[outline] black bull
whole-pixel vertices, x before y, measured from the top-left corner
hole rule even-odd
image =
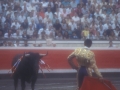
[[[16,65],[16,69],[13,74],[14,84],[15,90],[17,90],[18,80],[19,78],[21,81],[21,86],[22,88],[20,89],[25,90],[25,82],[31,83],[31,86],[32,90],[34,90],[34,87],[37,79],[39,68],[39,62],[41,58],[47,55],[48,54],[44,54],[34,53],[31,52],[23,55],[17,55],[13,58],[12,65],[13,67],[17,61],[21,58],[20,62],[19,63],[17,67]]]

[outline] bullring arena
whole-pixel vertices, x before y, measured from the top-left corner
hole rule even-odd
[[[22,54],[25,52],[33,52],[46,53],[48,50],[48,56],[44,57],[43,59],[48,65],[49,63],[50,69],[48,70],[44,68],[43,67],[43,71],[46,77],[43,76],[41,71],[39,71],[39,77],[36,84],[35,89],[36,90],[75,90],[77,86],[76,81],[76,71],[72,69],[71,68],[68,63],[67,61],[67,57],[76,47],[70,47],[70,45],[74,44],[76,43],[70,43],[70,40],[69,43],[68,41],[69,45],[68,47],[65,47],[65,44],[61,44],[53,41],[53,43],[56,43],[56,47],[51,46],[35,47],[0,47],[0,90],[12,90],[14,89],[13,84],[13,80],[11,76],[11,72],[9,72],[11,65],[12,58],[17,54]],[[102,47],[98,47],[95,43],[95,41],[93,41],[94,43],[92,47],[90,49],[95,53],[95,57],[97,62],[98,67],[104,78],[110,80],[117,89],[118,90],[120,90],[120,48],[118,47],[116,47],[108,48],[108,41],[101,43],[103,42],[96,42],[100,45],[105,45]],[[80,45],[82,48],[83,46],[83,42],[78,41],[76,44]],[[30,86],[28,83],[26,86],[26,90],[31,90]],[[117,45],[119,45],[119,42],[115,41],[117,42],[113,42]],[[59,47],[59,45],[64,45],[64,47]],[[20,82],[19,85],[19,89],[17,90],[20,90]],[[95,45],[97,46],[95,47],[94,47]]]

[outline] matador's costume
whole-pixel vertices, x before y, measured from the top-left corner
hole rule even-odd
[[[78,63],[78,69],[79,67],[78,72],[78,86],[81,87],[84,77],[85,76],[92,76],[92,69],[100,79],[101,77],[102,79],[102,76],[100,72],[99,72],[96,64],[95,57],[94,53],[90,50],[89,51],[88,47],[83,47],[85,48],[79,48],[75,49],[75,51],[71,53],[68,57],[68,61],[69,60],[75,57],[76,57],[76,59]],[[74,64],[71,64],[74,62],[70,62],[70,63],[72,67],[72,68],[76,69]]]

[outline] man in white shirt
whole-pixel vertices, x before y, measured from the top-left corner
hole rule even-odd
[[[22,11],[21,13],[18,17],[18,21],[21,23],[23,23],[26,18],[26,17]]]
[[[21,36],[18,30],[16,32],[12,34],[12,37],[15,39],[22,39],[22,34]]]
[[[72,19],[71,21],[68,25],[70,26],[72,31],[75,31],[73,30],[77,29],[77,23],[75,23]]]
[[[11,28],[14,26],[15,26],[15,29],[19,29],[21,25],[20,24],[16,19],[13,23],[12,21]]]
[[[99,39],[104,39],[104,37],[103,33],[104,33],[103,27],[104,26],[100,25],[98,31],[99,35]]]
[[[41,4],[42,2],[42,7],[44,8],[48,8],[47,7],[49,3],[45,0],[42,0]]]
[[[28,10],[28,9],[30,5],[30,4],[25,1],[24,0],[22,7],[21,5],[22,11],[27,10]]]
[[[0,19],[2,26],[3,27],[6,20],[6,19],[1,13],[0,15]]]
[[[106,19],[107,14],[105,14],[107,13],[103,10],[101,14],[99,15],[104,19],[102,20]]]
[[[42,39],[42,32],[45,30],[42,28],[40,29],[39,29],[38,33],[39,39]]]
[[[76,22],[80,21],[80,19],[77,14],[76,12],[72,18],[73,21]]]
[[[100,16],[99,11],[97,9],[94,14],[96,18],[99,16]]]
[[[32,36],[34,31],[31,24],[27,30],[27,36],[28,34],[31,39]]]
[[[82,13],[83,15],[88,14],[88,10],[89,11],[87,7],[85,6],[83,6],[82,9]]]
[[[120,36],[118,36],[120,32],[120,30],[118,26],[117,25],[115,31],[114,29],[115,39],[118,40],[118,37]]]
[[[120,23],[120,10],[119,8],[119,13],[117,14],[118,20],[119,25]]]
[[[49,7],[46,13],[45,11],[45,15],[47,15],[52,22],[53,16],[53,14],[50,8]]]
[[[107,30],[109,26],[109,25],[112,26],[108,23],[110,22],[106,21],[105,22],[103,25],[103,30]]]
[[[34,4],[30,4],[28,8],[27,9],[29,12],[36,11],[36,8]]]

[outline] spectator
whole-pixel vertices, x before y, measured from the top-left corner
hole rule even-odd
[[[13,47],[14,45],[12,41],[8,41],[7,44],[8,47]]]
[[[48,15],[45,15],[45,18],[43,19],[43,23],[48,23],[46,22],[50,21],[50,19]]]
[[[27,34],[29,37],[30,39],[32,37],[34,30],[31,24],[27,30]]]
[[[55,13],[54,13],[59,21],[60,23],[62,21],[62,17],[63,17],[61,13],[63,12],[60,12],[60,8],[57,8]]]
[[[46,39],[46,36],[45,31],[44,29],[41,33],[41,39],[44,40]]]
[[[61,0],[54,0],[56,1],[48,0],[16,0],[18,1],[12,0],[3,0],[5,1],[0,1],[0,12],[3,14],[0,14],[0,26],[3,32],[4,36],[7,36],[8,30],[12,30],[12,33],[11,31],[12,36],[17,32],[15,31],[19,31],[20,35],[22,35],[24,30],[28,30],[31,25],[33,30],[37,30],[38,33],[40,29],[47,27],[48,31],[46,32],[52,31],[52,33],[50,33],[50,37],[55,38],[56,35],[57,37],[59,32],[60,33],[64,34],[67,30],[67,25],[69,25],[72,31],[72,33],[75,33],[79,39],[82,34],[76,33],[76,30],[78,29],[77,26],[81,24],[82,26],[82,28],[88,26],[88,28],[92,28],[92,27],[96,28],[92,30],[92,33],[90,30],[89,36],[95,39],[93,32],[93,31],[98,32],[99,32],[99,36],[98,34],[99,39],[105,39],[105,40],[112,37],[113,39],[118,40],[117,38],[119,38],[117,36],[119,32],[116,29],[116,27],[120,28],[120,11],[119,7],[120,1],[118,0]],[[109,38],[108,33],[109,25],[113,31],[110,35],[110,37]],[[43,36],[45,40],[46,36],[44,29],[41,35],[41,39]],[[54,26],[55,30],[49,30],[50,27]],[[80,31],[78,30],[77,32],[84,31],[83,29],[81,30]],[[7,37],[8,39],[10,38],[8,37]],[[71,39],[70,36],[69,39]],[[114,35],[115,33],[115,37]]]
[[[24,14],[24,12],[20,12],[22,13],[18,16],[18,20],[21,24],[22,23],[24,22],[26,18]]]
[[[112,40],[109,40],[109,47],[108,45],[109,48],[113,47],[117,47],[117,46],[113,44]]]
[[[18,20],[18,15],[20,15],[16,12],[12,12],[10,15],[12,21]],[[8,15],[9,15],[9,14],[8,13]]]
[[[103,40],[104,38],[104,34],[103,36],[104,30],[102,25],[101,24],[98,30],[98,36],[100,40]]]
[[[114,40],[115,38],[114,32],[111,26],[110,25],[106,31],[106,34],[109,40],[111,39]]]
[[[48,0],[48,8],[51,8],[52,13],[53,11],[54,5],[52,0]]]
[[[68,33],[70,39],[72,39],[72,35],[73,31],[72,31],[70,26],[68,25],[67,24],[67,29],[66,30]]]
[[[10,30],[8,30],[8,32],[4,34],[4,38],[8,38],[6,39],[12,38],[12,31]]]
[[[68,14],[68,11],[67,13],[66,8],[63,8],[63,12],[62,10],[61,15],[63,18],[66,18]]]
[[[81,25],[77,25],[77,27],[74,32],[76,33],[74,34],[78,36],[76,37],[79,39],[81,39],[81,33],[83,29],[82,25],[80,24]]]
[[[0,13],[2,13],[2,4],[0,0]]]
[[[51,29],[47,29],[46,27],[45,32],[45,38],[48,39],[50,38],[50,34],[52,33]]]
[[[67,16],[73,17],[75,13],[79,14],[77,13],[76,9],[72,8],[71,9],[71,13],[68,15]],[[80,15],[78,15],[78,16],[79,16]]]
[[[63,40],[62,32],[61,34],[59,31],[58,35],[56,35],[55,39],[58,40]]]
[[[64,18],[61,23],[62,29],[62,33],[64,33],[64,32],[67,28],[67,24]]]
[[[118,0],[118,2],[116,4],[116,8],[119,9],[120,7],[120,1]]]
[[[6,18],[2,15],[4,14],[0,14],[0,17],[1,27],[4,28],[4,24],[6,20]]]
[[[54,13],[53,16],[54,17],[52,21],[53,26],[54,25],[58,19],[58,15],[57,17],[56,13]]]
[[[45,15],[44,8],[40,8],[39,16],[42,17],[43,20],[45,17]]]
[[[32,37],[31,35],[31,39],[35,40],[38,39],[38,32],[36,31],[34,31]]]
[[[80,20],[80,19],[77,14],[76,12],[72,18],[73,21],[75,22],[79,22]]]
[[[53,25],[51,20],[48,20],[47,24],[46,22],[46,27],[48,30],[50,26],[51,28]]]
[[[56,0],[55,3],[59,8],[61,4],[60,0]]]
[[[3,42],[3,47],[7,47],[8,45],[8,43],[5,39]]]
[[[23,45],[21,45],[19,40],[16,40],[15,44],[14,42],[14,47],[21,47]]]
[[[22,35],[22,38],[26,40],[29,39],[29,35],[27,35],[27,31],[24,31]]]
[[[81,0],[84,4],[85,6],[88,0]]]
[[[47,9],[48,4],[49,4],[47,0],[42,0],[41,4],[42,2],[42,7],[46,9]]]
[[[120,40],[120,31],[118,35],[118,40]]]
[[[12,20],[9,14],[6,16],[6,18],[5,22],[8,26],[9,28],[11,26]]]
[[[14,26],[15,26],[15,29],[19,29],[20,28],[20,24],[16,19],[13,23],[12,21],[11,28]]]
[[[48,8],[46,13],[45,11],[45,16],[49,16],[48,17],[51,21],[53,18],[53,14],[50,8]]]
[[[42,33],[44,29],[42,28],[38,30],[38,35],[39,39],[42,39]]]
[[[89,31],[88,26],[85,26],[85,27],[81,34],[82,34],[82,39],[88,39],[89,37],[90,32]]]
[[[77,34],[74,32],[73,31],[72,38],[73,39],[78,39]]]
[[[27,40],[25,40],[23,46],[24,47],[28,47],[29,45]]]
[[[119,27],[117,26],[115,30],[114,31],[115,36],[115,40],[118,40],[119,35],[120,31]]]
[[[71,0],[70,4],[72,8],[76,8],[77,7],[77,3],[76,0]]]
[[[115,22],[116,16],[115,12],[113,10],[112,13],[109,15],[111,19],[111,23],[113,24]]]
[[[42,20],[38,20],[38,23],[36,23],[36,27],[37,31],[40,29],[45,27],[44,22],[43,24]]]
[[[82,13],[83,15],[88,14],[88,10],[89,11],[87,7],[86,6],[85,4],[82,8]]]
[[[71,12],[71,8],[72,9],[71,5],[67,6],[66,9],[67,14],[68,16]]]
[[[70,15],[66,15],[68,16],[65,18],[67,24],[69,24],[71,21],[72,20]]]
[[[8,2],[5,0],[3,2],[3,7],[5,11],[8,9]]]
[[[70,39],[69,35],[67,31],[65,31],[63,35],[63,39],[66,40]]]
[[[22,36],[18,30],[17,29],[15,33],[13,33],[12,37],[15,39],[22,39]]]
[[[70,4],[69,0],[63,0],[62,2],[62,6],[63,5],[66,7],[70,5]]]
[[[89,30],[92,35],[93,39],[98,39],[98,32],[95,27],[95,25],[94,25],[89,29],[91,30]]]
[[[26,18],[23,23],[21,25],[25,31],[26,30],[28,29],[28,20]]]
[[[56,20],[56,23],[52,26],[54,26],[55,30],[61,30],[62,26],[59,21],[60,20]]]
[[[74,21],[74,20],[70,20],[72,21],[68,24],[73,32],[74,30],[75,32],[75,30],[77,27],[77,22]]]
[[[75,10],[80,18],[81,17],[83,16],[82,9],[82,3],[80,4],[78,4]]]
[[[22,35],[25,30],[24,30],[22,26],[20,26],[20,28],[16,31],[19,31],[19,34]]]

